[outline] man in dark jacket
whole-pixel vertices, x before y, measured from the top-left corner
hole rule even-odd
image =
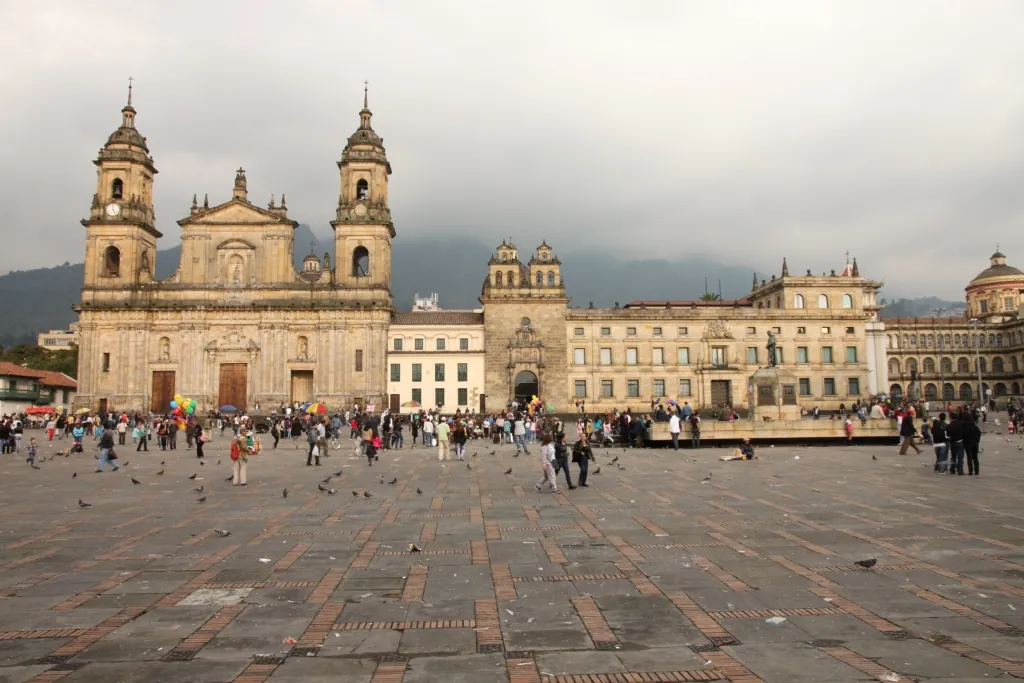
[[[980,475],[980,465],[978,456],[981,436],[981,431],[977,424],[972,420],[965,422],[964,437],[964,448],[966,455],[969,475]],[[960,473],[963,471],[961,466]]]
[[[949,472],[951,475],[958,474],[963,474],[963,467],[965,452],[964,439],[966,424],[973,421],[967,413],[958,413],[947,428],[946,435],[950,448],[950,461]]]
[[[903,439],[902,445],[899,452],[900,455],[905,455],[907,451],[908,447],[912,447],[919,455],[921,451],[916,444],[916,439],[917,431],[910,413],[908,412],[902,419],[900,430],[900,435]]]
[[[943,474],[948,471],[948,467],[949,445],[947,441],[947,433],[946,414],[941,412],[933,422],[931,428],[934,448],[936,457],[934,472]]]

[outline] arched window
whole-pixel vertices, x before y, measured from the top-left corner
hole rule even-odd
[[[978,346],[978,335],[976,334],[972,334],[971,337],[971,347],[975,347]],[[983,341],[983,336],[982,339]]]
[[[1019,370],[1019,364],[1018,360],[1016,356],[1011,356],[1010,359],[1011,368],[1012,372],[1017,373]]]
[[[844,294],[842,298],[842,307],[845,309],[853,309],[853,297],[848,294]]]
[[[929,334],[927,337],[927,347],[930,348],[934,347],[935,343],[935,339],[933,334]]]
[[[829,303],[828,298],[825,294],[818,295],[818,309],[825,309],[829,308]]]
[[[936,385],[932,383],[927,383],[924,390],[924,395],[927,400],[934,400],[938,398],[938,389]]]
[[[955,399],[955,391],[954,386],[950,383],[944,383],[942,390],[942,396],[943,400],[951,401]]]
[[[953,334],[953,342],[955,347],[960,347],[961,345],[961,335],[957,334]]]
[[[364,179],[358,179],[356,186],[356,198],[359,200],[369,200],[369,189],[368,182]]]
[[[1014,396],[1020,396],[1020,386],[1018,382],[1013,382],[1011,386],[1011,394]]]
[[[112,184],[111,193],[111,197],[114,199],[123,199],[123,181],[119,178],[115,178]]]
[[[922,363],[923,369],[924,374],[934,374],[936,370],[935,362],[933,358],[925,358]]]
[[[782,308],[782,299],[781,295],[777,295],[776,298],[776,308]]]
[[[951,335],[947,334],[945,335],[944,336],[944,346],[949,347],[951,344]]]
[[[970,373],[970,365],[969,360],[965,357],[960,357],[957,361],[957,373]]]
[[[555,286],[555,274],[553,271],[549,271],[547,277],[547,282],[548,286],[553,287]]]
[[[962,383],[959,387],[959,399],[965,401],[969,401],[972,397],[972,393],[971,386],[966,383]]]
[[[794,308],[801,309],[805,308],[805,302],[803,294],[796,294],[794,298]]]
[[[495,274],[495,286],[498,287],[502,287],[502,283],[503,275],[501,271],[497,271]]]
[[[987,360],[984,358],[980,358],[978,359],[980,368],[980,372],[984,373],[988,373],[987,366]]]
[[[365,247],[359,246],[353,251],[352,260],[352,276],[357,277],[365,277],[369,275],[370,266],[369,253]]]
[[[993,334],[989,334],[988,339],[988,346],[991,347],[995,346],[995,335]]]
[[[500,258],[502,263],[506,263],[507,261],[507,253],[502,253]]]
[[[910,346],[915,347],[917,347],[918,343],[918,339],[916,334],[912,334],[910,338]]]
[[[111,277],[119,277],[120,267],[120,252],[117,247],[111,246],[104,251],[103,272],[104,276]]]
[[[541,286],[543,285],[543,278],[544,280],[543,272],[539,271],[536,274],[536,285]]]
[[[1001,357],[997,357],[992,360],[992,372],[997,373],[1002,373],[1004,370],[1004,362]]]
[[[547,263],[548,259],[548,255],[546,252],[541,254],[541,262],[546,263]]]
[[[897,376],[901,374],[901,366],[899,360],[895,358],[889,359],[889,371],[888,369],[889,374],[893,376]]]
[[[890,397],[897,400],[902,397],[902,388],[900,384],[892,384],[889,389]]]
[[[909,336],[905,333],[902,338],[902,347],[904,348],[908,348],[909,346]]]
[[[996,346],[998,347],[1002,347],[1003,345],[1004,338],[1002,333],[1001,333],[997,335],[996,342]]]
[[[995,397],[1002,397],[1006,395],[1006,385],[1003,383],[996,383],[993,388],[993,392]]]
[[[953,366],[951,358],[941,358],[940,364],[941,372],[945,375],[952,374],[953,370]]]
[[[515,287],[515,277],[514,272],[510,270],[507,273],[507,287]]]
[[[911,374],[917,373],[918,369],[918,363],[916,359],[911,358],[907,360],[906,365],[908,373]]]

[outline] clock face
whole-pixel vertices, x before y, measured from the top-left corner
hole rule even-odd
[[[106,211],[107,215],[113,217],[119,215],[121,208],[119,204],[112,202],[106,206]]]
[[[354,208],[354,212],[359,216],[364,216],[367,212],[367,207],[363,204],[359,204]]]

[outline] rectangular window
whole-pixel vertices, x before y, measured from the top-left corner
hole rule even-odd
[[[654,379],[653,382],[652,394],[653,398],[665,397],[665,379]]]
[[[395,338],[393,341],[393,351],[403,351],[403,339],[399,338]]]
[[[575,398],[586,398],[587,394],[587,384],[586,380],[575,380],[574,384],[575,390]]]
[[[390,381],[397,382],[401,381],[401,368],[400,364],[395,363],[390,365]]]
[[[459,388],[457,391],[458,405],[461,406],[468,406],[468,388]]]
[[[980,303],[981,311],[983,313],[987,313],[988,311],[988,301],[983,299]]]
[[[424,338],[416,338],[414,341],[414,349],[418,351],[424,350]]]
[[[801,396],[811,396],[811,389],[810,378],[799,378],[799,392]]]
[[[445,380],[445,365],[442,363],[436,363],[434,366],[434,371],[435,381],[441,382]]]
[[[1004,311],[1009,311],[1013,310],[1013,297],[1004,297]]]
[[[102,353],[102,372],[109,372],[110,368],[110,353]]]
[[[573,361],[574,365],[586,365],[586,350],[584,349],[578,348],[573,350]]]
[[[610,336],[611,332],[609,327],[602,327],[600,331],[601,336]]]
[[[627,380],[627,397],[632,398],[639,397],[639,380],[633,379],[635,380]]]
[[[776,347],[775,352],[775,363],[777,366],[782,365],[783,361],[783,349],[780,347]]]
[[[600,365],[612,365],[612,350],[609,348],[601,348],[600,351]]]
[[[413,363],[411,370],[411,378],[413,382],[422,382],[422,364],[418,363]]]
[[[627,327],[626,332],[627,336],[635,336],[636,334],[636,328],[634,327]]]
[[[681,365],[685,365],[689,364],[690,360],[689,348],[679,348],[677,351],[677,363]]]
[[[584,328],[580,327],[574,329],[574,335],[577,336],[584,336]]]
[[[445,338],[436,338],[436,350],[441,351],[445,350],[446,346],[446,342]]]
[[[688,336],[688,328],[686,327],[679,327],[677,330],[677,336]]]
[[[777,335],[781,334],[781,328],[779,327],[773,327],[772,329],[773,333]]]
[[[457,381],[462,382],[468,381],[468,363],[457,363]]]
[[[845,333],[848,335],[853,335],[856,333],[854,327],[846,327]]]
[[[601,396],[605,398],[613,397],[613,380],[606,379],[601,381]]]
[[[860,396],[860,391],[859,378],[848,378],[848,394],[851,396]]]
[[[469,338],[463,337],[459,339],[459,347],[460,351],[469,351]]]
[[[756,335],[757,332],[756,327],[746,327],[746,332],[748,336],[752,336]]]
[[[652,364],[656,365],[660,365],[664,364],[664,349],[659,347],[652,349]]]
[[[355,352],[355,372],[363,372],[363,350],[357,349]]]
[[[711,363],[713,367],[722,367],[726,366],[726,348],[722,346],[717,346],[711,348]]]
[[[821,363],[834,363],[833,352],[833,347],[822,347],[821,354]]]
[[[857,347],[853,346],[847,346],[845,351],[846,355],[846,363],[857,363]]]
[[[682,397],[687,397],[691,396],[691,379],[680,379],[678,383],[678,395]]]
[[[435,406],[440,409],[444,404],[445,397],[445,393],[443,388],[435,388]]]
[[[414,388],[412,391],[412,400],[422,405],[422,389],[418,388]]]
[[[756,365],[758,362],[758,347],[747,347],[746,352],[746,360],[747,364],[752,365]]]
[[[824,335],[830,335],[831,333],[831,328],[827,326],[823,326],[822,328],[821,326],[821,334]]]
[[[660,327],[654,327],[653,330],[653,336],[662,336],[662,328]]]
[[[808,332],[806,332],[806,327],[804,326],[798,326],[797,329],[797,334],[800,335],[804,335]]]
[[[797,347],[797,354],[796,363],[809,363],[808,347]]]
[[[823,395],[828,396],[832,396],[836,395],[835,378],[824,378],[823,383]]]
[[[626,365],[636,365],[638,361],[638,354],[636,348],[626,348]]]

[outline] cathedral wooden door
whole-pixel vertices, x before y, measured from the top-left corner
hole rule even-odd
[[[175,371],[154,371],[152,378],[151,405],[151,412],[158,414],[166,414],[171,410],[170,403],[175,395],[176,381]]]
[[[228,405],[234,405],[240,412],[247,409],[247,363],[226,363],[220,365],[219,406]]]

